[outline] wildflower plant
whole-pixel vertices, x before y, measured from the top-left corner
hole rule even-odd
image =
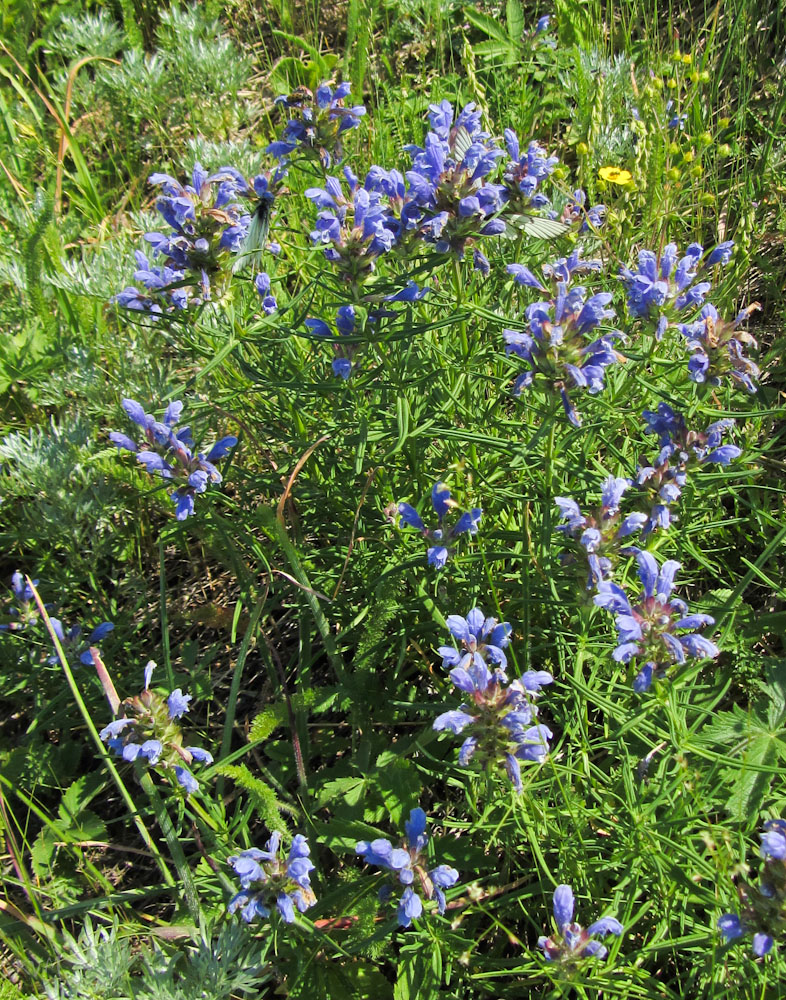
[[[476,535],[482,512],[482,508],[474,508],[460,515],[452,526],[445,526],[445,519],[450,512],[457,509],[458,505],[452,498],[449,488],[443,482],[437,482],[431,490],[431,502],[438,520],[435,528],[427,528],[418,512],[409,503],[402,501],[397,506],[400,522],[418,530],[430,544],[427,551],[428,563],[438,568],[444,567],[452,551],[449,543],[467,532],[472,536]]]
[[[322,248],[325,260],[334,266],[340,281],[348,285],[358,294],[363,284],[375,269],[377,259],[392,249],[394,238],[390,217],[379,193],[360,186],[358,180],[347,167],[344,172],[350,193],[345,193],[340,178],[327,176],[324,188],[308,188],[304,194],[320,209],[310,238],[314,245]]]
[[[317,160],[325,171],[343,156],[342,138],[346,132],[359,126],[361,118],[366,115],[366,108],[362,104],[353,106],[347,103],[350,97],[351,85],[347,82],[341,83],[334,89],[325,81],[313,92],[303,85],[289,95],[282,95],[276,98],[275,104],[288,116],[280,138],[268,145],[267,152],[281,161],[287,161],[296,154]]]
[[[75,625],[66,630],[59,619],[50,616],[50,622],[66,655],[70,659],[69,653],[78,658],[80,663],[84,665],[90,665],[94,662],[88,647],[94,646],[109,634],[115,627],[112,622],[102,622],[85,636],[81,625]],[[56,654],[49,658],[49,663],[55,663],[59,660]]]
[[[738,446],[723,442],[724,434],[734,426],[734,419],[722,419],[711,424],[702,432],[689,430],[683,415],[673,410],[668,404],[661,402],[655,411],[644,410],[642,414],[646,433],[658,434],[660,451],[652,463],[638,467],[634,482],[650,495],[652,503],[649,515],[642,527],[642,538],[659,529],[667,529],[675,518],[672,508],[680,498],[688,478],[688,473],[703,465],[714,464],[726,466],[741,456],[742,452]]]
[[[627,304],[630,317],[652,324],[657,340],[661,339],[667,328],[703,304],[712,287],[712,281],[706,280],[712,266],[727,264],[733,249],[733,241],[726,241],[706,255],[702,244],[692,243],[680,258],[677,244],[671,243],[664,247],[660,255],[650,250],[639,251],[638,268],[635,272],[626,267],[621,268],[620,277],[627,293]]]
[[[584,929],[574,921],[575,901],[572,889],[569,885],[563,884],[556,887],[553,896],[553,911],[558,933],[550,937],[542,936],[538,939],[538,945],[542,950],[547,961],[560,963],[567,966],[575,965],[583,958],[606,959],[609,950],[600,942],[592,938],[612,934],[618,936],[623,933],[623,926],[616,918],[607,916],[600,919]]]
[[[490,768],[502,764],[516,792],[522,791],[520,761],[542,763],[549,751],[548,741],[553,735],[547,726],[533,723],[539,711],[535,701],[544,686],[553,683],[553,677],[546,671],[527,671],[520,678],[508,683],[507,659],[503,649],[508,645],[511,625],[486,617],[480,608],[473,608],[465,618],[453,614],[447,618],[448,628],[461,645],[460,651],[450,646],[440,647],[444,667],[451,667],[450,680],[468,699],[460,707],[441,713],[433,723],[434,730],[461,734],[465,738],[459,753],[459,765],[465,767],[473,760]]]
[[[243,249],[255,206],[249,204],[249,199],[265,202],[273,199],[283,176],[280,170],[271,175],[262,173],[249,182],[235,167],[225,166],[211,175],[197,162],[192,172],[191,183],[185,185],[169,174],[153,173],[148,182],[161,190],[155,205],[170,232],[147,232],[144,237],[151,250],[153,262],[141,251],[135,251],[137,267],[133,277],[143,287],[129,286],[112,299],[119,305],[157,317],[165,313],[203,304],[212,299],[221,299],[227,291],[236,255]]]
[[[761,838],[760,854],[764,861],[758,886],[754,886],[740,878],[736,881],[740,902],[740,913],[727,913],[718,920],[718,928],[724,940],[730,942],[752,935],[752,948],[756,956],[761,957],[767,954],[786,929],[786,821],[781,818],[765,821]]]
[[[333,348],[336,356],[332,362],[332,371],[335,376],[347,380],[352,372],[353,363],[352,359],[358,345],[354,343],[342,344],[334,341]],[[361,318],[353,305],[340,306],[336,313],[335,322],[336,330],[339,336],[350,337],[356,332],[356,327]],[[314,335],[331,338],[335,336],[332,329],[323,319],[307,318],[304,323]]]
[[[144,690],[137,696],[126,699],[120,706],[122,713],[100,731],[99,736],[118,757],[127,762],[143,762],[162,773],[171,773],[188,795],[198,791],[198,781],[190,769],[194,763],[211,764],[214,758],[209,751],[197,746],[183,746],[183,734],[179,720],[189,709],[190,695],[184,694],[180,688],[174,689],[166,699],[150,688],[155,662],[149,661],[144,670]]]
[[[423,809],[418,807],[411,810],[409,819],[405,824],[406,835],[401,847],[394,847],[389,840],[381,838],[370,841],[359,841],[355,848],[356,853],[362,856],[365,862],[391,872],[399,884],[405,888],[398,899],[397,916],[400,926],[406,927],[423,915],[423,902],[436,899],[438,914],[444,914],[447,903],[444,890],[455,885],[459,878],[459,872],[444,863],[431,868],[424,856],[428,841],[426,832],[427,818]],[[379,893],[380,901],[387,904],[397,892],[397,885],[384,884]]]
[[[609,307],[613,296],[608,292],[599,292],[589,295],[585,286],[568,286],[574,272],[595,268],[595,262],[581,261],[577,250],[570,257],[559,260],[548,269],[555,282],[555,290],[552,298],[531,303],[524,312],[529,325],[526,330],[503,330],[506,353],[521,357],[530,367],[516,379],[513,388],[514,396],[532,385],[538,375],[559,395],[569,421],[576,427],[581,426],[581,419],[570,396],[569,387],[584,389],[594,395],[604,389],[605,368],[621,360],[613,344],[624,335],[616,329],[597,337],[598,327],[616,315]],[[508,269],[517,283],[545,290],[529,269],[521,265],[514,265]]]
[[[761,306],[757,303],[753,303],[740,311],[732,322],[722,320],[716,308],[709,302],[702,309],[696,321],[676,324],[691,354],[688,363],[689,376],[692,381],[715,386],[721,385],[725,376],[751,394],[757,391],[756,381],[760,376],[759,367],[743,352],[749,347],[757,348],[758,344],[751,334],[736,328]]]
[[[610,581],[600,581],[594,603],[614,614],[619,643],[611,655],[615,660],[626,664],[631,662],[642,663],[633,684],[635,692],[645,692],[651,685],[654,678],[664,678],[672,664],[682,665],[688,657],[700,659],[713,658],[719,654],[719,648],[698,630],[715,623],[711,616],[699,613],[690,614],[686,602],[671,596],[675,576],[680,567],[679,561],[667,560],[660,567],[652,554],[632,546],[628,551],[635,556],[644,590],[636,603],[631,603],[623,588]]]
[[[247,849],[228,859],[242,888],[228,903],[229,914],[239,911],[244,921],[249,923],[256,917],[268,918],[274,904],[286,924],[295,922],[295,909],[303,913],[317,901],[310,882],[310,874],[315,867],[310,858],[310,849],[306,838],[300,833],[293,837],[286,861],[280,856],[281,834],[274,830],[263,851],[256,848]]]
[[[130,419],[142,429],[145,439],[139,444],[123,432],[110,432],[110,439],[118,449],[134,452],[138,460],[150,474],[156,474],[176,488],[169,494],[174,504],[177,520],[184,520],[194,512],[194,497],[206,491],[209,485],[222,482],[222,475],[213,463],[226,456],[237,443],[237,438],[229,434],[215,443],[207,454],[193,452],[194,443],[189,426],[176,431],[183,408],[182,401],[174,401],[168,405],[161,421],[146,413],[137,401],[123,398],[122,405]]]
[[[590,588],[611,576],[619,557],[621,547],[630,536],[641,529],[647,521],[647,515],[635,512],[626,516],[621,513],[622,494],[631,486],[631,481],[625,478],[610,476],[603,482],[600,508],[586,515],[582,514],[577,502],[569,497],[556,497],[555,502],[559,509],[563,524],[556,527],[571,544],[571,559],[587,563],[590,569],[586,587]]]
[[[11,576],[11,586],[12,598],[8,608],[8,614],[11,621],[0,624],[0,631],[20,632],[36,624],[38,620],[38,610],[35,603],[33,591],[21,571],[17,570]],[[33,586],[37,587],[39,582],[36,578],[33,582]]]

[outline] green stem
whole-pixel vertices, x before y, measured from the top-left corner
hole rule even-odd
[[[200,917],[200,906],[195,884],[181,844],[162,799],[148,771],[143,771],[140,776],[140,782],[152,805],[161,830],[164,834],[172,858],[182,881],[186,904],[194,921],[198,926]]]
[[[242,641],[233,673],[229,695],[221,745],[219,761],[228,756],[235,719],[237,702],[242,674],[246,659],[261,616],[264,608],[264,600],[260,600],[252,613],[250,621]],[[219,798],[223,793],[224,779],[222,775],[217,782],[216,793]]]
[[[76,703],[100,756],[111,775],[130,814],[146,846],[155,859],[166,885],[174,888],[175,882],[150,833],[147,829],[134,803],[113,762],[109,756],[78,688],[59,639],[52,625],[43,603],[31,579],[26,577],[27,581],[54,646],[59,660]]]

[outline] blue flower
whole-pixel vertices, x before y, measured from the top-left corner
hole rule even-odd
[[[190,795],[198,789],[198,782],[185,765],[196,763],[209,764],[214,760],[209,751],[195,746],[183,747],[182,733],[176,721],[187,711],[191,696],[183,694],[179,688],[172,692],[165,701],[158,693],[149,689],[155,664],[150,660],[144,670],[144,688],[139,696],[122,701],[124,715],[112,721],[100,731],[99,736],[118,757],[127,762],[144,762],[160,771],[174,774],[177,784]]]
[[[524,387],[532,386],[536,373],[544,376],[555,392],[559,394],[569,420],[574,426],[580,426],[580,418],[568,394],[566,382],[594,394],[604,389],[604,369],[619,360],[613,341],[623,335],[618,331],[613,331],[589,342],[587,338],[599,325],[614,316],[613,310],[607,308],[613,298],[609,292],[599,292],[587,298],[586,289],[580,285],[569,289],[565,281],[557,280],[554,298],[533,303],[524,311],[529,324],[526,331],[505,329],[503,333],[507,353],[522,357],[530,367],[514,383],[513,393],[518,395]],[[571,259],[556,262],[553,266],[554,273],[568,274],[580,264],[577,254]]]
[[[171,692],[167,700],[168,712],[170,719],[180,719],[189,709],[188,704],[192,699],[192,695],[184,695],[181,689],[177,688]]]
[[[741,914],[726,913],[718,921],[718,929],[726,944],[752,934],[752,949],[755,955],[762,957],[770,951],[786,926],[786,821],[781,818],[765,821],[761,838],[760,855],[764,860],[758,886],[749,884],[740,877],[735,878],[741,906]]]
[[[628,294],[628,309],[632,317],[655,321],[656,338],[660,339],[668,326],[675,323],[682,314],[703,304],[712,286],[710,281],[696,281],[709,267],[728,261],[733,245],[731,241],[720,245],[704,259],[704,248],[698,243],[691,244],[680,259],[676,243],[666,245],[660,255],[648,250],[641,250],[638,257],[638,270],[634,272],[624,266],[620,271],[620,276]]]
[[[538,946],[543,950],[546,961],[558,961],[572,964],[585,957],[604,959],[608,953],[607,948],[599,942],[591,939],[596,936],[604,936],[608,934],[620,935],[624,932],[622,924],[614,917],[604,917],[592,924],[585,930],[573,920],[575,904],[573,891],[569,885],[563,884],[556,887],[553,897],[553,912],[558,931],[553,937],[541,936],[538,940]]]
[[[675,518],[672,508],[680,498],[688,477],[688,473],[693,467],[708,464],[727,465],[742,454],[741,449],[734,445],[722,443],[723,434],[734,425],[733,419],[723,419],[708,426],[704,432],[689,430],[682,415],[675,412],[667,403],[660,403],[656,412],[644,410],[645,432],[658,434],[660,450],[651,465],[639,466],[634,482],[649,492],[652,506],[642,530],[642,538],[659,529],[667,529]]]
[[[65,654],[70,659],[71,655],[78,656],[80,663],[84,665],[92,665],[93,661],[89,648],[94,646],[109,634],[114,628],[114,624],[110,622],[103,622],[91,631],[87,636],[83,638],[83,628],[78,624],[65,631],[60,620],[54,617],[50,617],[50,621]],[[48,658],[47,662],[51,664],[57,662],[58,658],[55,654]]]
[[[356,343],[349,343],[345,344],[335,341],[332,346],[336,356],[331,363],[333,374],[345,380],[349,379],[353,366],[353,356],[360,345]],[[340,306],[337,311],[335,321],[337,335],[343,337],[351,337],[355,332],[359,317],[354,306],[350,305]],[[336,336],[330,326],[323,319],[307,318],[304,324],[310,329],[314,335],[321,337],[332,337]]]
[[[422,534],[427,541],[432,543],[427,550],[427,560],[429,564],[443,569],[452,551],[450,543],[462,534],[468,533],[473,537],[477,532],[482,512],[482,508],[474,508],[460,515],[452,527],[444,527],[444,520],[450,511],[457,508],[457,503],[452,500],[449,488],[443,482],[437,482],[432,489],[431,496],[432,505],[438,519],[437,526],[431,529],[427,528],[419,514],[409,503],[399,501],[397,508],[401,522],[415,528]]]
[[[287,923],[293,923],[295,919],[295,908],[302,913],[316,902],[310,881],[310,873],[315,867],[309,858],[310,849],[305,837],[299,833],[293,837],[286,863],[280,856],[281,833],[275,831],[265,846],[265,850],[250,848],[228,859],[240,881],[241,891],[228,903],[228,912],[233,913],[239,909],[244,920],[249,923],[257,916],[265,918],[269,916],[271,906],[275,903],[283,920]]]
[[[689,378],[695,382],[719,386],[727,374],[733,382],[752,394],[757,391],[756,381],[761,373],[758,366],[743,353],[747,346],[758,347],[756,340],[749,333],[737,331],[737,327],[759,307],[759,303],[754,303],[742,310],[732,322],[722,321],[717,310],[711,303],[707,303],[701,310],[699,319],[693,322],[678,324],[678,328],[684,337],[688,348],[692,352],[688,364]]]
[[[0,631],[22,631],[31,626],[35,625],[38,619],[38,614],[32,589],[21,572],[17,570],[11,576],[11,588],[14,602],[8,609],[8,613],[12,618],[11,622],[0,624]],[[32,580],[33,586],[38,587],[39,580]]]
[[[610,576],[617,561],[623,540],[642,528],[647,520],[647,515],[635,512],[623,518],[620,507],[623,494],[631,485],[631,479],[609,476],[602,484],[601,506],[586,516],[582,514],[576,501],[568,497],[554,497],[564,523],[555,529],[571,540],[574,562],[577,557],[587,561],[589,573],[586,585],[588,589]]]
[[[343,153],[341,136],[347,131],[357,127],[366,112],[364,105],[346,106],[346,100],[350,94],[350,84],[342,83],[334,90],[326,83],[322,83],[313,94],[307,87],[300,87],[289,96],[281,95],[274,102],[289,115],[280,139],[268,145],[266,151],[283,162],[297,152],[307,157],[318,159],[323,169],[327,170],[335,160],[340,160]]]
[[[271,280],[269,276],[266,272],[258,273],[255,279],[255,287],[262,301],[262,309],[268,316],[277,311],[277,305],[275,297],[270,293],[271,289]]]
[[[144,289],[128,286],[111,300],[124,307],[147,312],[154,318],[164,313],[201,305],[213,298],[222,298],[242,250],[252,224],[252,215],[238,199],[255,199],[254,219],[260,200],[266,203],[273,199],[282,177],[281,169],[272,175],[258,175],[251,185],[236,168],[226,165],[210,176],[196,163],[189,184],[184,185],[168,174],[153,173],[148,181],[161,191],[156,203],[157,210],[170,228],[170,233],[151,231],[144,236],[155,260],[160,257],[160,264],[153,264],[142,251],[135,251],[137,268],[133,277]]]
[[[169,404],[161,421],[146,413],[141,405],[133,399],[123,399],[122,405],[130,419],[142,429],[145,441],[140,445],[123,433],[111,432],[109,438],[118,449],[136,452],[137,461],[151,474],[158,474],[162,479],[177,481],[180,485],[169,495],[175,505],[176,518],[183,521],[194,512],[194,496],[206,491],[209,483],[221,483],[222,475],[213,463],[226,456],[229,450],[237,444],[237,438],[230,435],[219,440],[206,455],[201,453],[194,454],[192,450],[194,444],[189,426],[175,432],[183,407],[182,401],[175,401]]]
[[[458,708],[443,712],[433,721],[435,731],[447,731],[465,736],[459,756],[459,766],[467,766],[474,756],[480,762],[502,763],[516,792],[522,790],[519,760],[542,763],[549,750],[548,740],[554,735],[544,724],[532,724],[537,714],[535,701],[543,686],[553,682],[552,676],[544,671],[528,671],[518,679],[508,684],[504,647],[508,645],[511,625],[486,616],[476,607],[465,617],[452,615],[446,620],[452,635],[461,642],[461,652],[450,646],[439,647],[444,667],[450,667],[450,681],[469,698]]]
[[[699,633],[698,629],[714,624],[714,618],[705,614],[689,614],[687,605],[681,600],[670,597],[679,563],[668,559],[660,567],[652,554],[632,546],[628,551],[636,557],[644,591],[636,604],[632,606],[623,589],[610,581],[600,581],[594,603],[614,614],[619,643],[612,655],[617,662],[644,661],[633,685],[635,692],[647,691],[655,677],[663,677],[671,664],[683,664],[687,657],[714,658],[720,653],[718,647]]]
[[[355,849],[365,862],[392,872],[404,889],[397,908],[398,922],[403,927],[409,927],[412,921],[422,915],[423,905],[418,889],[426,900],[437,899],[437,911],[443,915],[447,906],[444,889],[452,887],[458,881],[459,875],[456,870],[446,865],[439,865],[429,870],[428,865],[423,856],[428,840],[426,833],[427,818],[425,812],[419,807],[411,810],[409,819],[405,824],[406,837],[401,848],[396,848],[388,840],[381,838],[370,841],[358,841]],[[387,885],[379,895],[389,898],[393,890]]]

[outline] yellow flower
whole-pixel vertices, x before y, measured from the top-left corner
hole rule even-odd
[[[607,182],[622,185],[626,185],[630,183],[632,179],[632,175],[629,171],[613,166],[606,166],[599,169],[599,175],[601,179]]]

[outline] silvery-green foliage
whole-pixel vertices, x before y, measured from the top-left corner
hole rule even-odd
[[[181,8],[175,6],[161,12],[161,22],[157,33],[160,49],[166,53],[168,62],[179,81],[188,88],[184,93],[202,91],[216,104],[215,95],[221,95],[223,103],[231,103],[238,91],[248,80],[251,74],[251,60],[238,50],[233,41],[222,33],[219,22],[207,18],[197,5]]]
[[[156,228],[160,221],[155,212],[135,212],[127,215],[127,224],[117,236],[104,242],[97,248],[83,246],[78,253],[62,259],[60,271],[45,276],[44,283],[71,293],[105,302],[109,291],[119,290],[128,282],[128,260],[135,249],[148,249],[141,235]],[[0,281],[4,278],[10,282],[18,270],[12,259],[0,259]]]
[[[95,926],[87,915],[78,938],[73,937],[68,931],[62,931],[64,947],[61,952],[57,977],[45,981],[44,988],[47,1000],[126,1000],[131,997],[131,974],[134,963],[129,942],[119,936],[119,926],[117,919],[108,927]]]
[[[118,499],[115,488],[107,483],[102,469],[103,459],[92,423],[85,417],[65,418],[60,423],[52,419],[49,424],[7,435],[0,443],[0,506],[8,507],[14,502],[13,522],[21,544],[32,535],[54,548],[81,548],[89,538],[95,554],[104,543],[111,544],[111,508]]]
[[[609,59],[595,49],[587,50],[576,48],[575,60],[558,74],[560,83],[578,118],[577,133],[591,135],[593,154],[598,163],[623,162],[632,154],[635,138],[632,128],[634,99],[631,83],[630,62],[623,54]]]
[[[248,177],[252,177],[259,171],[260,159],[259,148],[245,139],[221,141],[212,141],[200,135],[189,138],[183,162],[188,168],[195,162],[199,162],[209,171],[217,170],[223,165],[229,163],[233,165]]]
[[[47,49],[59,55],[67,62],[86,56],[115,57],[124,45],[123,33],[108,12],[99,9],[96,14],[64,15],[47,39]]]
[[[227,1000],[240,994],[264,995],[259,990],[272,980],[269,968],[259,961],[260,953],[259,942],[255,943],[237,923],[223,924],[215,938],[204,929],[198,941],[169,955],[159,950],[145,963],[141,980],[134,993],[135,1000],[191,1000],[197,996],[202,1000]]]

